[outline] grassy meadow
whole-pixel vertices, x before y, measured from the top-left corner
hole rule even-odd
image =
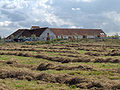
[[[120,40],[112,40],[114,39],[106,40],[95,40],[84,39],[75,41],[63,40],[55,40],[44,42],[24,42],[18,43],[12,42],[6,43],[8,42],[1,42],[0,45],[0,90],[82,90],[80,89],[87,90],[91,90],[89,89],[96,90],[108,90],[112,89],[115,90],[120,89]]]

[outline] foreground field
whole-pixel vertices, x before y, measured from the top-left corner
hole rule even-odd
[[[44,44],[40,44],[34,45],[36,44],[16,43],[9,43],[1,44],[0,49],[0,89],[5,90],[36,90],[72,90],[77,89],[75,90],[84,89],[120,89],[120,45],[108,44],[109,43],[99,42],[90,43],[84,42],[70,42],[72,43]]]

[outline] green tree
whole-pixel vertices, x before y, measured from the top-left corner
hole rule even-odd
[[[118,39],[119,35],[118,33],[114,34],[116,35],[108,36],[108,38],[113,39]]]
[[[14,35],[11,35],[11,41],[14,41]]]
[[[37,38],[35,34],[32,34],[31,36],[33,40],[36,40]]]
[[[0,37],[0,41],[2,39],[1,35]]]
[[[75,35],[75,36],[78,43],[79,37],[79,36],[76,32]]]
[[[20,39],[23,39],[23,36],[20,36]]]

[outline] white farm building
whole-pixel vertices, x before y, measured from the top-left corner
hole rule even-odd
[[[38,26],[32,26],[32,28],[30,29],[20,29],[15,32],[6,38],[6,41],[13,41],[11,40],[17,41],[21,40],[28,41],[33,41],[34,39],[34,37],[37,41],[41,40],[45,40],[43,41],[59,38],[65,39],[69,39],[84,38],[97,38],[95,37],[102,38],[103,38],[107,35],[102,31],[104,30],[98,29],[81,29],[73,28],[75,29],[71,28],[49,28],[47,27],[41,28]]]

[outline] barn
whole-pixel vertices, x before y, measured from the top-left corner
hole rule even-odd
[[[42,40],[44,41],[58,38],[67,39],[74,39],[89,38],[102,38],[106,37],[106,35],[103,31],[102,29],[83,29],[73,28],[75,29],[71,28],[53,28],[45,27],[41,28],[38,26],[33,26],[29,29],[20,29],[15,32],[7,37],[6,40],[7,41],[32,41],[36,40],[37,41]]]

